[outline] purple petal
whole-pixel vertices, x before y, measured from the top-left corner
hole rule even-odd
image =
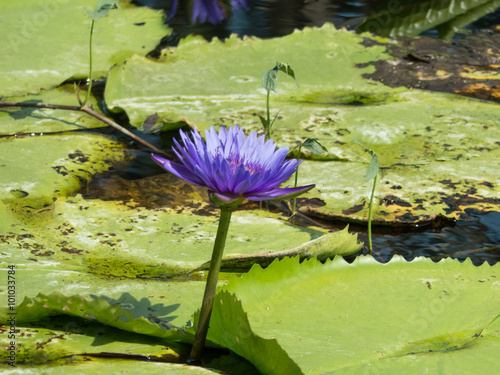
[[[268,200],[284,200],[293,198],[306,192],[310,190],[315,187],[314,183],[313,185],[309,185],[300,187],[290,188],[277,188],[267,191],[259,193],[253,193],[244,195],[246,199],[255,201]]]
[[[224,13],[217,0],[193,0],[192,21],[193,25],[197,21],[203,23],[207,21],[213,24],[217,24],[224,20],[225,16]]]
[[[248,0],[231,0],[231,6],[232,8],[249,10],[250,8],[248,2]]]
[[[180,178],[192,184],[200,186],[204,186],[205,185],[201,179],[197,175],[193,173],[187,168],[183,165],[175,163],[154,154],[151,154],[152,159],[159,165],[166,170]]]

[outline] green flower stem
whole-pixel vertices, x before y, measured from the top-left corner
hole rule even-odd
[[[198,325],[190,355],[189,363],[195,364],[200,362],[205,343],[216,290],[220,267],[225,244],[231,217],[234,208],[230,207],[221,206],[221,211],[219,223],[211,260],[208,276],[203,299]]]
[[[86,96],[81,106],[84,107],[88,100],[89,100],[92,86],[92,40],[94,25],[94,19],[92,19],[89,44],[89,75],[88,79],[89,81]]]
[[[377,178],[377,174],[374,178],[374,179],[371,196],[369,205],[368,224],[368,229],[369,249],[369,253],[372,253],[372,241],[371,230],[372,210],[372,206],[375,189]]]
[[[294,187],[297,187],[298,185],[298,176],[299,166],[298,166],[295,173],[295,180]],[[292,217],[295,213],[296,209],[296,197],[293,198]],[[301,143],[298,150],[298,154],[296,159],[298,160],[300,157],[301,150],[303,143]]]

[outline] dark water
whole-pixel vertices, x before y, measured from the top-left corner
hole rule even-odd
[[[374,256],[385,262],[397,254],[404,256],[407,260],[411,260],[418,256],[426,256],[436,261],[449,257],[464,260],[468,257],[472,259],[474,264],[479,265],[486,261],[491,265],[500,261],[500,212],[489,212],[480,215],[472,214],[477,220],[470,222],[458,222],[452,227],[446,227],[437,231],[412,232],[395,235],[374,235],[373,241]],[[358,235],[364,242],[368,243],[366,234]]]
[[[283,36],[291,33],[296,29],[301,29],[305,27],[320,26],[327,22],[333,23],[337,28],[344,27],[349,30],[354,30],[368,17],[379,11],[383,12],[395,8],[400,8],[409,4],[423,4],[436,5],[450,3],[454,0],[436,0],[432,1],[408,0],[361,0],[355,1],[315,0],[248,0],[249,10],[235,9],[228,13],[228,20],[218,25],[204,24],[190,25],[189,16],[180,2],[176,14],[172,18],[171,0],[134,0],[134,3],[164,10],[167,16],[167,23],[173,28],[174,33],[163,41],[162,47],[170,45],[176,45],[181,38],[191,34],[203,35],[207,40],[216,37],[223,39],[234,33],[241,35],[256,36],[260,38],[267,38]],[[479,18],[463,28],[471,30],[490,28],[500,24],[500,8]],[[437,29],[429,29],[420,34],[424,36],[438,37]]]
[[[338,27],[345,27],[352,30],[363,21],[364,17],[375,10],[380,1],[342,1],[324,0],[304,2],[303,0],[293,1],[272,1],[250,0],[250,11],[236,10],[228,21],[220,25],[190,25],[187,16],[180,7],[177,15],[171,20],[170,25],[174,30],[174,34],[164,40],[160,48],[177,43],[180,38],[189,34],[200,34],[209,39],[215,36],[222,39],[233,33],[241,35],[253,35],[263,38],[282,36],[307,26],[320,26],[326,22],[332,22]],[[465,222],[456,222],[454,226],[442,228],[438,230],[432,229],[393,234],[383,234],[375,228],[373,238],[374,256],[381,261],[386,262],[394,255],[399,254],[410,260],[422,255],[437,261],[443,258],[451,257],[463,260],[470,257],[477,266],[485,261],[492,265],[500,260],[500,211],[471,215],[477,220]],[[152,163],[147,152],[135,150],[136,159],[126,168],[116,172],[126,179],[135,179],[163,172]],[[500,9],[493,12],[467,26],[468,29],[490,28],[500,23]],[[170,9],[170,0],[137,0],[136,3],[165,9],[167,13]],[[157,136],[140,134],[147,137],[147,141],[158,147],[162,147],[162,140]],[[358,228],[359,238],[368,244],[366,228]],[[437,32],[431,29],[424,32],[424,36],[437,37]],[[163,138],[163,146],[168,145],[171,135],[165,134]]]

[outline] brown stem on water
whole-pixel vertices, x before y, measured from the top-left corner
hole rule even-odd
[[[166,153],[152,145],[146,141],[135,135],[128,130],[111,120],[104,116],[103,116],[86,106],[74,106],[54,104],[40,103],[20,102],[16,102],[0,101],[0,107],[22,107],[43,108],[56,109],[77,111],[81,111],[86,113],[98,119],[108,125],[113,127],[136,141],[141,144],[153,150],[158,153],[165,155]]]

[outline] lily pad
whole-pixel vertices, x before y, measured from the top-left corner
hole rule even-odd
[[[333,25],[326,25],[319,29],[305,29],[282,38],[263,40],[255,38],[241,40],[234,35],[223,42],[216,40],[210,43],[195,37],[189,37],[182,41],[176,49],[168,49],[158,63],[136,55],[112,68],[109,73],[105,93],[107,106],[117,112],[125,110],[133,126],[140,127],[147,117],[156,112],[160,119],[159,126],[149,130],[171,129],[179,126],[179,122],[188,122],[200,129],[205,129],[224,118],[249,119],[260,124],[257,114],[264,114],[266,93],[261,84],[262,72],[273,66],[276,61],[287,62],[292,66],[301,84],[300,90],[292,79],[285,79],[280,82],[277,91],[271,98],[273,108],[281,108],[281,103],[290,101],[299,105],[328,102],[347,103],[363,100],[376,102],[384,99],[391,90],[383,85],[362,78],[362,74],[373,72],[373,67],[356,68],[355,65],[390,58],[383,46],[363,47],[363,37],[343,30],[334,30]],[[221,55],[225,56],[224,61],[219,60]],[[315,51],[310,54],[303,51]]]
[[[233,277],[223,291],[216,296],[211,325],[219,327],[209,331],[209,339],[226,345],[232,350],[251,361],[260,371],[270,374],[302,374],[325,373],[347,374],[381,372],[388,374],[435,372],[458,373],[494,372],[498,364],[495,355],[500,348],[500,296],[499,267],[485,265],[476,267],[468,260],[463,263],[450,259],[435,263],[428,259],[419,258],[409,263],[397,256],[385,265],[368,256],[349,264],[340,258],[322,264],[315,259],[299,263],[299,258],[289,258],[275,262],[264,270],[257,266],[241,278]],[[266,351],[267,346],[259,343],[274,338],[278,347]],[[276,363],[275,356],[281,357],[285,364],[272,368],[270,364]],[[283,368],[295,365],[301,369],[289,372]],[[289,356],[289,361],[281,354],[280,349]]]
[[[258,264],[263,267],[269,266],[274,260],[297,256],[302,260],[313,258],[323,261],[327,259],[333,259],[336,255],[347,256],[352,255],[360,251],[363,245],[362,243],[358,242],[356,235],[348,233],[348,225],[344,230],[325,234],[320,237],[302,244],[295,248],[277,252],[270,252],[248,255],[224,256],[221,263],[221,269],[244,270],[250,269],[254,264]],[[208,270],[211,262],[207,262],[198,269]]]
[[[180,354],[186,356],[188,348],[173,343],[173,348],[166,346],[163,340],[127,332],[104,325],[71,317],[58,316],[57,319],[45,320],[33,327],[20,327],[16,333],[19,338],[16,348],[16,364],[28,364],[37,365],[71,356],[88,355],[129,358],[170,362],[180,362]],[[9,346],[8,331],[4,331],[0,336],[0,345],[5,348]],[[1,362],[8,362],[8,350],[3,350],[0,358]]]
[[[36,209],[52,204],[57,197],[69,195],[82,188],[97,173],[108,170],[113,163],[128,158],[123,145],[113,137],[94,134],[73,133],[69,132],[65,134],[19,137],[12,139],[3,138],[0,142],[0,149],[3,156],[2,163],[0,167],[0,199],[8,206],[16,206],[29,207]]]
[[[15,307],[16,317],[16,322],[20,324],[30,322],[40,322],[46,317],[58,315],[64,315],[81,318],[97,322],[129,332],[139,332],[144,335],[164,338],[173,341],[181,341],[190,342],[194,338],[170,324],[168,317],[164,320],[152,315],[141,315],[140,308],[129,303],[123,302],[111,304],[105,298],[87,299],[81,295],[65,296],[57,291],[49,295],[41,294],[33,298],[26,297],[21,304]],[[0,311],[0,321],[4,324],[9,321],[11,310],[3,307]],[[156,311],[152,307],[151,312]]]
[[[12,233],[4,235],[4,246],[10,251],[17,249],[10,260],[24,264],[30,258],[32,263],[38,260],[51,263],[53,268],[88,272],[96,275],[135,278],[161,278],[185,275],[210,259],[219,218],[212,216],[196,216],[188,212],[180,213],[168,208],[148,210],[121,203],[86,200],[78,196],[73,198],[59,199],[51,206],[29,214],[37,218],[37,224],[30,228],[27,236],[22,225],[14,226]],[[253,254],[265,251],[278,252],[295,247],[325,234],[325,230],[295,227],[284,222],[280,215],[259,211],[236,211],[233,216],[225,254]],[[355,236],[345,234],[347,244],[352,241],[357,252],[361,245],[357,245]],[[347,245],[345,251],[353,251],[353,246]]]
[[[389,52],[394,58],[390,60],[381,60],[375,63],[376,72],[364,75],[366,78],[381,82],[392,87],[398,87],[402,86],[425,90],[455,93],[480,99],[485,99],[500,102],[500,88],[498,84],[499,73],[495,66],[500,65],[500,54],[495,52],[495,46],[500,44],[500,35],[487,29],[470,32],[462,31],[459,45],[455,42],[432,38],[399,38],[386,46]]]
[[[4,36],[4,41],[0,47],[0,52],[3,57],[0,63],[0,94],[12,96],[38,92],[41,88],[50,89],[71,78],[83,78],[88,76],[89,40],[91,20],[86,11],[94,9],[97,0],[59,1],[45,2],[41,4],[35,0],[23,0],[14,2],[3,0],[0,3],[2,10],[2,22],[0,22],[0,34]],[[113,12],[95,23],[93,39],[93,79],[104,76],[110,66],[136,53],[147,54],[157,45],[160,39],[169,32],[163,22],[164,16],[162,11],[128,5],[129,1],[120,2],[121,9]]]
[[[32,375],[42,373],[46,375],[88,374],[99,375],[107,375],[119,372],[122,373],[142,373],[150,375],[163,375],[167,373],[170,375],[213,375],[220,374],[220,371],[207,369],[197,366],[190,366],[183,364],[168,363],[147,361],[134,361],[127,358],[120,359],[114,358],[104,358],[85,356],[79,358],[67,358],[44,365],[33,366],[17,364],[14,374],[25,375]],[[2,365],[6,369],[7,365]]]
[[[0,107],[0,135],[18,135],[24,133],[48,133],[97,128],[107,126],[106,124],[95,118],[82,112],[56,109],[49,109],[22,107]],[[38,95],[30,95],[15,97],[4,97],[1,101],[36,103],[45,103],[61,105],[78,106],[77,98],[73,86],[67,85],[53,90],[42,90]],[[93,96],[91,97],[87,105],[102,115]]]
[[[319,187],[307,193],[307,198],[318,198],[326,204],[321,207],[302,207],[302,211],[324,218],[357,222],[366,221],[371,185],[363,182],[366,168],[360,147],[351,140],[357,140],[376,152],[383,171],[375,195],[375,218],[378,223],[414,225],[446,219],[466,218],[465,208],[484,210],[499,209],[500,174],[496,165],[500,150],[495,140],[500,138],[497,122],[500,111],[498,105],[453,95],[389,87],[362,77],[374,69],[368,64],[391,58],[384,50],[389,41],[376,42],[367,34],[360,36],[327,26],[320,29],[307,29],[282,38],[268,40],[231,38],[224,44],[217,41],[210,43],[189,37],[176,49],[166,51],[164,59],[157,62],[136,56],[110,70],[105,95],[108,105],[117,111],[125,110],[134,125],[140,126],[148,115],[157,112],[162,120],[156,129],[177,127],[186,122],[202,131],[211,125],[228,126],[239,124],[247,131],[263,131],[258,116],[264,114],[265,94],[259,82],[266,56],[276,56],[275,61],[289,61],[301,83],[299,90],[293,80],[283,80],[271,98],[272,115],[279,113],[273,133],[277,145],[290,147],[292,155],[297,156],[298,145],[309,137],[317,138],[329,151],[318,157],[304,150],[300,156],[313,160],[325,160],[329,163],[304,163],[300,169],[299,184],[314,183]],[[228,57],[222,65],[215,55]],[[168,85],[175,93],[164,91]]]

